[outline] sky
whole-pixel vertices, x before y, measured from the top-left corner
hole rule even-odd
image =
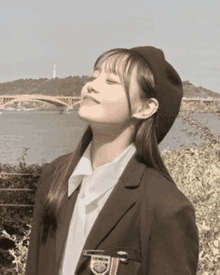
[[[0,2],[0,31],[1,37],[0,50],[0,82],[10,81],[22,78],[52,78],[54,64],[56,64],[57,77],[63,78],[72,75],[89,75],[92,71],[93,65],[97,57],[106,50],[117,47],[128,48],[147,45],[155,46],[163,50],[166,58],[180,74],[182,80],[187,80],[197,86],[202,86],[220,93],[220,0],[186,0],[182,1],[174,0],[149,1],[145,0],[38,0],[9,0]]]

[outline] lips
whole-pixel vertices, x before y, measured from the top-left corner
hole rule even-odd
[[[98,104],[100,104],[100,102],[93,97],[89,95],[87,95],[83,97],[83,100],[86,99],[94,102]]]

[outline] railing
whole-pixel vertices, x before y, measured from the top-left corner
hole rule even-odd
[[[8,180],[8,177],[14,176],[23,177],[28,176],[32,176],[33,178],[34,179],[39,178],[40,174],[32,173],[13,173],[1,172],[0,175],[0,179],[3,180]],[[6,192],[36,192],[36,188],[0,188],[0,194]],[[0,207],[33,207],[34,205],[34,203],[29,204],[23,203],[0,203]],[[3,200],[8,197],[6,195],[3,199],[3,196],[0,196],[1,200]]]

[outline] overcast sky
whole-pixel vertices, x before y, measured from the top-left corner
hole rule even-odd
[[[52,78],[53,64],[57,64],[57,77],[66,77],[70,75],[82,75],[90,74],[96,57],[107,49],[118,47],[124,47],[128,48],[141,45],[152,45],[163,49],[167,59],[176,69],[183,80],[188,80],[198,86],[202,86],[220,92],[220,0],[186,0],[182,1],[174,0],[149,1],[145,0],[53,0],[6,0],[0,2],[0,25],[1,35],[0,82],[23,78]]]

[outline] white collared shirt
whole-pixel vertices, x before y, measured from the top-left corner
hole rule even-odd
[[[90,156],[91,144],[90,143],[80,160],[69,180],[68,191],[68,196],[70,196],[77,188],[82,181],[82,184],[76,202],[70,224],[62,265],[60,275],[74,274],[78,260],[88,235],[98,215],[120,177],[123,171],[136,150],[134,145],[132,144],[117,158],[111,162],[98,167],[94,170],[92,169]]]

